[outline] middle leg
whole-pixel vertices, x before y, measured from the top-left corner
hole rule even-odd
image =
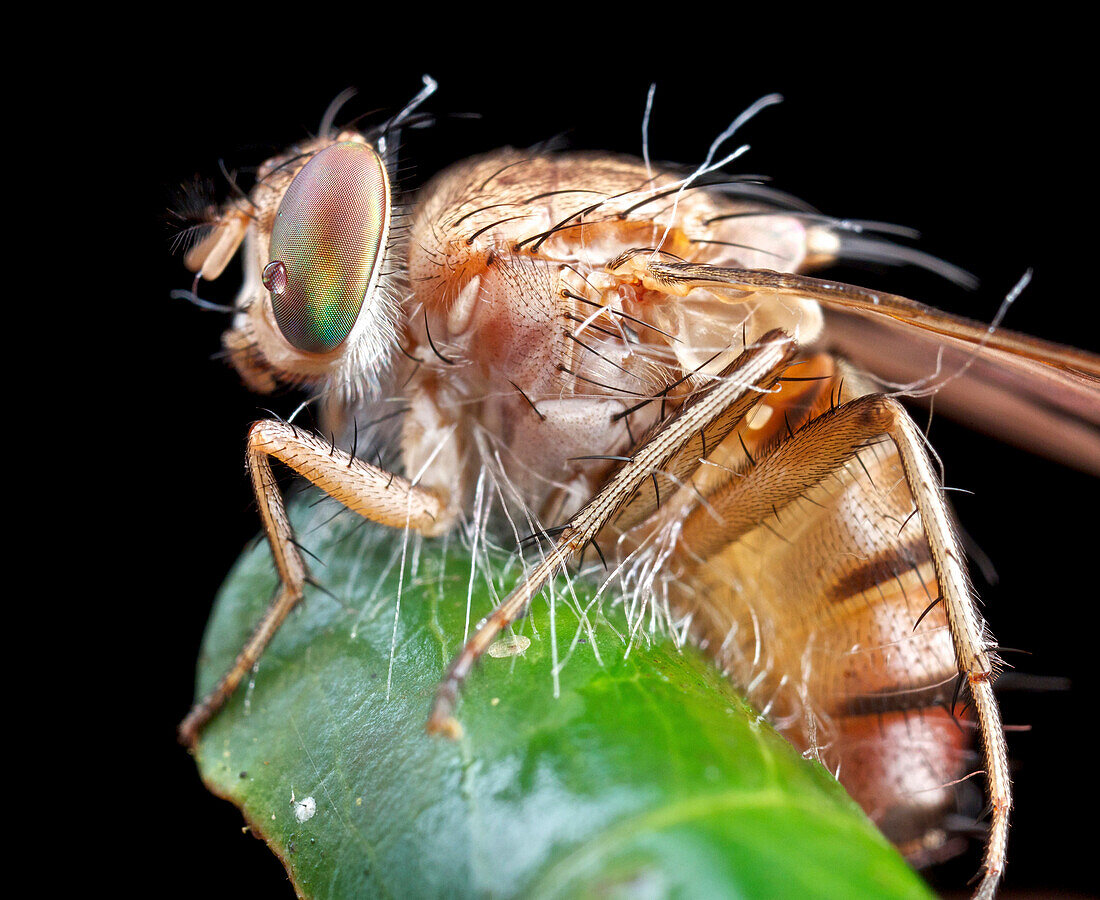
[[[617,520],[624,528],[659,507],[663,481],[667,497],[670,487],[689,477],[701,462],[776,384],[798,350],[792,339],[777,329],[767,334],[724,369],[711,385],[697,393],[631,454],[630,460],[622,465],[585,507],[568,522],[552,550],[492,613],[452,662],[437,692],[427,725],[429,733],[458,737],[462,729],[452,713],[462,684],[498,633],[519,617],[546,583],[610,523]]]

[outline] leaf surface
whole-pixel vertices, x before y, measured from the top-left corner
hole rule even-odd
[[[234,803],[284,863],[300,895],[311,897],[929,897],[927,889],[820,764],[803,759],[744,703],[704,655],[661,634],[638,634],[628,650],[628,617],[613,597],[593,603],[594,585],[557,581],[552,602],[543,598],[470,677],[457,711],[465,733],[459,742],[428,737],[423,728],[437,682],[466,635],[520,577],[521,565],[513,555],[478,548],[472,576],[470,550],[458,537],[421,541],[335,513],[330,503],[311,509],[299,503],[292,512],[300,541],[320,559],[313,572],[331,594],[311,588],[264,655],[253,677],[206,728],[195,754],[209,789]],[[268,547],[260,541],[243,555],[220,593],[205,640],[197,678],[200,695],[228,666],[276,588]]]

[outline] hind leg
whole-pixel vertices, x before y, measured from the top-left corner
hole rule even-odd
[[[1005,739],[992,685],[997,663],[993,641],[978,611],[943,492],[920,433],[903,408],[890,397],[868,394],[830,408],[769,445],[717,486],[684,518],[676,562],[702,579],[700,590],[722,598],[718,610],[752,608],[752,617],[731,625],[717,616],[709,638],[717,643],[730,633],[747,649],[732,657],[735,679],[746,683],[760,670],[758,702],[779,717],[797,715],[806,702],[792,685],[811,685],[808,696],[834,719],[845,744],[859,746],[861,719],[874,734],[874,760],[888,776],[920,760],[905,755],[922,740],[930,741],[929,756],[944,756],[928,766],[926,784],[912,771],[896,796],[871,773],[867,760],[835,748],[849,784],[863,782],[900,808],[906,792],[941,791],[951,764],[950,715],[930,708],[949,701],[954,676],[967,683],[981,737],[992,813],[979,897],[992,897],[1004,867],[1011,796]],[[896,724],[900,747],[885,732]],[[937,619],[946,631],[929,628]]]

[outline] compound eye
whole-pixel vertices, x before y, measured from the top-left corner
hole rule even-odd
[[[271,234],[270,261],[263,271],[262,283],[271,292],[274,317],[281,332],[290,344],[306,353],[328,353],[340,346],[347,338],[358,317],[382,255],[388,223],[389,189],[384,166],[374,149],[363,143],[342,141],[317,153],[293,179],[279,206]]]

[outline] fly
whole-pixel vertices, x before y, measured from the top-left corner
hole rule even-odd
[[[375,522],[432,537],[446,533],[481,503],[485,484],[494,485],[502,516],[550,540],[548,549],[472,636],[446,672],[426,724],[432,734],[459,735],[459,689],[473,667],[553,576],[591,546],[605,559],[618,588],[644,609],[690,612],[692,634],[791,742],[829,767],[886,833],[914,860],[936,849],[969,740],[955,720],[965,690],[979,732],[992,814],[977,897],[992,897],[1003,870],[1012,802],[1006,743],[993,687],[1000,666],[995,642],[978,610],[953,517],[926,441],[897,398],[935,394],[937,406],[1083,469],[1100,473],[1100,357],[963,319],[899,296],[812,277],[822,265],[862,258],[921,264],[958,279],[952,267],[890,243],[888,230],[822,216],[790,196],[721,171],[741,153],[723,144],[770,96],[737,119],[698,169],[682,170],[620,155],[502,150],[453,165],[425,186],[410,209],[395,209],[391,184],[396,133],[435,86],[427,79],[424,91],[405,111],[375,131],[338,130],[330,111],[318,136],[264,163],[253,188],[227,202],[185,261],[201,280],[217,278],[235,253],[244,254],[245,277],[223,345],[246,384],[263,393],[283,383],[306,387],[317,401],[326,438],[275,418],[254,423],[247,438],[247,465],[282,587],[234,666],[180,727],[189,745],[254,666],[309,580],[270,467],[277,459],[355,512]],[[356,455],[360,424],[384,421],[401,450],[394,468]]]

